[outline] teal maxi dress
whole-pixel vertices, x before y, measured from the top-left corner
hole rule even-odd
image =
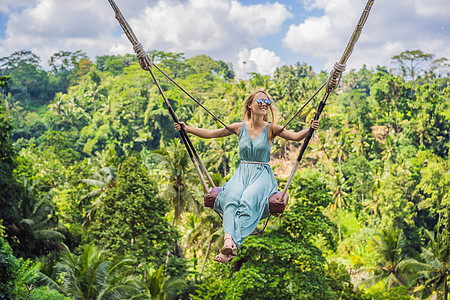
[[[241,245],[245,238],[252,233],[261,219],[269,216],[269,204],[268,200],[271,195],[277,192],[277,183],[272,170],[269,164],[271,148],[268,135],[269,123],[263,130],[254,140],[252,140],[244,122],[243,123],[239,135],[239,151],[241,162],[230,180],[224,185],[215,202],[214,209],[223,215],[223,224],[224,232],[230,234],[238,248]]]

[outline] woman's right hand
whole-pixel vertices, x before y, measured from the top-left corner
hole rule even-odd
[[[181,127],[185,128],[185,126],[186,126],[184,122],[178,122],[180,123],[175,123],[175,129],[178,131],[182,130],[181,129]]]

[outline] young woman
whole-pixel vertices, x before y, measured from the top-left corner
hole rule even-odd
[[[216,199],[214,209],[223,215],[224,239],[224,246],[214,260],[223,263],[230,262],[233,256],[237,255],[237,249],[248,235],[252,233],[261,219],[270,216],[268,198],[277,191],[277,183],[269,163],[272,142],[276,135],[288,140],[299,141],[305,138],[309,130],[308,128],[297,132],[290,131],[285,129],[280,133],[282,126],[274,124],[268,121],[268,110],[270,110],[272,119],[274,121],[274,113],[271,106],[272,103],[269,96],[265,91],[260,90],[252,93],[246,101],[242,122],[232,124],[228,126],[239,135],[239,151],[241,162],[232,177],[223,187]],[[182,122],[174,126],[179,131],[182,125],[187,132],[202,138],[216,138],[228,136],[232,134],[228,129],[224,128],[212,130],[188,126]],[[317,129],[320,122],[312,120],[311,128]]]

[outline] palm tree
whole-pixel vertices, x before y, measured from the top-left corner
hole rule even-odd
[[[354,137],[352,144],[353,145],[352,152],[355,152],[357,156],[366,154],[366,149],[370,147],[370,145],[368,141],[367,135],[360,133],[358,135]]]
[[[262,75],[258,73],[255,72],[251,72],[250,74],[251,76],[249,80],[251,85],[252,89],[257,90],[255,89],[261,88],[264,90],[268,90],[269,86],[270,76],[268,75]]]
[[[279,112],[279,124],[285,125],[290,118],[296,113],[298,109],[300,104],[297,99],[293,100],[287,97],[279,98],[276,103],[275,101],[276,108]],[[279,152],[279,158],[281,158],[283,153],[286,161],[288,158],[288,148],[291,144],[287,140],[283,139],[276,139],[273,146],[274,148],[274,152]],[[288,128],[295,130],[300,129],[297,122],[292,122]],[[278,89],[282,90],[282,86]]]
[[[41,280],[49,287],[77,300],[110,299],[126,299],[138,293],[142,285],[138,277],[131,275],[124,275],[130,272],[135,261],[129,258],[121,258],[114,261],[109,260],[109,255],[103,250],[99,249],[92,245],[87,245],[82,248],[81,255],[78,256],[73,253],[64,244],[64,250],[59,261],[50,269],[50,273],[41,273]]]
[[[53,101],[49,104],[49,108],[55,115],[59,115],[62,113],[64,101],[64,97],[62,93],[57,93],[55,96]]]
[[[98,173],[96,172],[93,173],[92,178],[88,179],[81,179],[81,182],[85,183],[95,189],[90,191],[86,195],[82,196],[79,206],[89,203],[89,206],[85,214],[84,218],[83,227],[88,227],[93,220],[94,220],[96,211],[100,208],[103,199],[106,195],[107,191],[115,186],[116,182],[116,171],[109,167],[103,167]]]
[[[384,282],[386,289],[397,286],[405,286],[407,279],[401,267],[405,257],[403,251],[406,244],[406,239],[402,230],[392,227],[388,229],[385,229],[380,232],[374,240],[376,247],[376,251],[381,257],[381,264],[376,268],[374,276],[364,281],[360,285],[364,287],[364,288],[369,287],[380,282]]]
[[[159,267],[158,269],[154,269],[147,266],[144,271],[144,282],[141,288],[141,293],[129,299],[138,299],[159,300],[163,300],[167,299],[167,296],[175,296],[177,292],[178,292],[187,286],[187,284],[185,280],[181,278],[172,278],[164,276],[164,266]]]
[[[162,300],[166,298],[163,288],[165,278],[164,273],[164,267],[162,266],[157,270],[147,267],[144,272],[145,273],[144,278],[145,283],[144,288],[144,292],[140,295],[139,299],[143,299],[143,296],[148,296],[144,299],[149,299]]]
[[[152,152],[150,156],[157,163],[159,171],[158,174],[163,179],[161,180],[162,186],[160,192],[164,198],[168,199],[174,211],[174,215],[172,225],[179,221],[183,210],[189,207],[187,201],[189,197],[192,201],[194,210],[196,214],[199,214],[198,205],[188,188],[188,183],[191,179],[190,166],[190,160],[187,152],[177,138],[170,141],[168,148],[163,146],[159,149]],[[166,257],[166,266],[168,265],[169,261],[170,250],[168,250]]]
[[[408,259],[403,262],[401,266],[403,270],[409,271],[418,274],[411,285],[416,286],[415,293],[422,297],[428,297],[432,291],[436,292],[438,299],[443,299],[447,300],[449,291],[448,280],[450,273],[450,235],[447,229],[440,230],[436,225],[436,232],[425,230],[425,236],[429,239],[428,248],[422,247],[422,251],[420,255],[422,262],[412,259]]]
[[[339,171],[342,175],[342,170],[341,166],[342,164],[342,160],[345,160],[347,157],[346,150],[347,138],[347,134],[343,132],[342,132],[337,139],[334,140],[333,143],[334,144],[333,149],[332,158],[337,158],[338,160]]]
[[[208,161],[210,161],[213,168],[217,170],[222,171],[222,177],[226,177],[229,167],[229,162],[233,160],[233,159],[237,154],[237,147],[233,147],[226,139],[221,138],[219,139],[215,139],[211,140],[210,145],[211,153],[208,158]]]
[[[373,184],[370,195],[363,203],[364,209],[363,211],[369,210],[371,211],[370,216],[370,222],[372,225],[372,217],[376,218],[378,216],[381,214],[379,205],[381,196],[382,186],[382,169],[379,165],[375,168],[375,172],[372,176]]]
[[[320,132],[317,136],[318,136],[318,142],[316,147],[313,147],[311,151],[313,154],[320,155],[321,163],[321,177],[323,183],[324,177],[325,179],[324,170],[325,164],[328,168],[332,167],[333,163],[328,150],[331,146],[328,142],[330,139],[331,130],[328,130],[324,132]]]
[[[185,236],[186,242],[186,249],[195,249],[193,254],[203,257],[203,261],[200,274],[202,274],[208,257],[211,251],[215,252],[219,250],[223,243],[223,228],[221,225],[221,221],[216,213],[208,213],[206,216],[202,215],[197,216],[195,215],[189,215],[186,224],[188,231]]]
[[[96,100],[103,100],[105,97],[106,96],[101,93],[103,88],[99,84],[95,83],[91,84],[90,83],[88,89],[85,93],[84,96],[90,100],[87,101],[91,102],[92,100],[94,108],[94,113],[97,109],[96,108]]]
[[[98,210],[101,205],[103,199],[106,195],[107,191],[114,187],[116,184],[118,170],[120,163],[120,161],[116,155],[114,147],[107,150],[105,150],[100,153],[96,151],[96,156],[94,159],[95,164],[99,170],[93,172],[92,178],[86,179],[81,179],[81,181],[89,186],[95,187],[80,199],[79,206],[84,206],[87,202],[89,205],[84,217],[83,227],[88,227],[94,219],[96,211]]]
[[[338,218],[338,227],[339,241],[341,241],[341,230],[340,213],[342,208],[346,205],[345,201],[345,197],[348,195],[345,190],[347,189],[347,182],[341,173],[336,173],[334,178],[333,199],[335,201],[329,204],[329,208],[330,212],[335,211],[337,212]]]
[[[191,172],[189,156],[178,139],[172,139],[168,147],[162,146],[160,149],[156,150],[151,153],[151,158],[158,164],[158,168],[161,172],[157,173],[163,178],[161,193],[164,198],[168,199],[174,209],[174,222],[179,220],[182,212],[185,208],[189,208],[188,204],[186,200],[190,198],[194,207],[194,211],[198,214],[198,206],[194,198],[191,194],[188,188],[188,183],[193,177]]]
[[[73,95],[71,96],[67,94],[62,94],[59,101],[55,103],[54,111],[59,113],[61,120],[61,126],[69,128],[70,127],[76,126],[77,122],[84,117],[85,113],[84,109],[78,105],[77,95]],[[61,101],[61,103],[58,102]]]
[[[58,227],[58,223],[54,216],[54,208],[50,201],[51,193],[46,194],[40,200],[38,197],[38,192],[36,189],[37,183],[31,183],[24,178],[23,185],[23,193],[20,201],[18,207],[19,216],[18,221],[8,225],[8,231],[11,236],[16,236],[19,242],[18,245],[24,253],[25,256],[29,256],[36,255],[35,251],[42,251],[42,248],[57,250],[61,247],[59,242],[64,239],[64,235],[57,231]]]
[[[271,97],[277,101],[277,102],[282,99],[282,89],[281,85],[277,84],[276,84],[273,82],[272,81],[268,88],[267,92],[271,95]]]
[[[393,162],[395,158],[395,151],[397,147],[397,138],[396,138],[394,133],[392,132],[386,137],[385,142],[384,149],[381,154],[384,156],[380,159],[383,161],[388,164],[387,165],[389,170],[392,171],[392,168]]]
[[[281,87],[282,85],[283,94],[283,98],[287,98],[289,101],[293,101],[293,100],[297,101],[298,97],[296,97],[295,93],[296,87],[299,81],[292,66],[284,66],[279,70],[279,74],[280,78],[279,79]]]
[[[102,102],[101,104],[101,108],[98,110],[100,111],[102,115],[107,115],[112,113],[113,103],[113,98],[112,96],[108,96],[106,100],[106,102]],[[110,118],[108,118],[108,121],[110,121]]]

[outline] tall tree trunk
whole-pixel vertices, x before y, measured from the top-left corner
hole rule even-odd
[[[206,261],[208,257],[212,242],[212,240],[210,240],[205,256],[203,261],[202,266],[200,273],[201,274],[203,273],[206,262]]]
[[[361,184],[361,204],[363,207],[364,199],[364,194],[363,183],[362,178],[360,182]],[[365,213],[364,212],[364,208],[362,211],[363,220],[364,220],[363,225],[365,228],[365,222],[364,217]]]
[[[181,186],[182,185],[178,184],[177,189],[177,208],[178,212],[176,214],[178,219],[181,215]]]
[[[338,158],[338,162],[340,174],[342,175],[341,161],[341,157],[339,154]]]
[[[223,178],[227,177],[226,176],[227,172],[227,161],[226,157],[222,160]]]
[[[341,242],[341,227],[340,214],[340,210],[338,207],[337,211],[338,215],[338,230],[339,238],[339,242]]]
[[[166,277],[167,273],[167,267],[169,262],[170,256],[170,250],[168,250],[166,254],[166,257],[164,269],[164,277]],[[175,219],[176,219],[174,215],[174,217],[172,221],[172,227],[174,227],[175,223]],[[175,209],[175,214],[176,216],[176,207]]]
[[[448,284],[447,277],[446,273],[447,275],[447,271],[444,276],[445,276],[444,279],[444,300],[447,300],[448,298]]]
[[[324,165],[323,158],[324,160],[323,155],[323,151],[322,149],[321,162],[321,180],[322,184],[324,181],[324,177],[323,173],[324,169]]]

